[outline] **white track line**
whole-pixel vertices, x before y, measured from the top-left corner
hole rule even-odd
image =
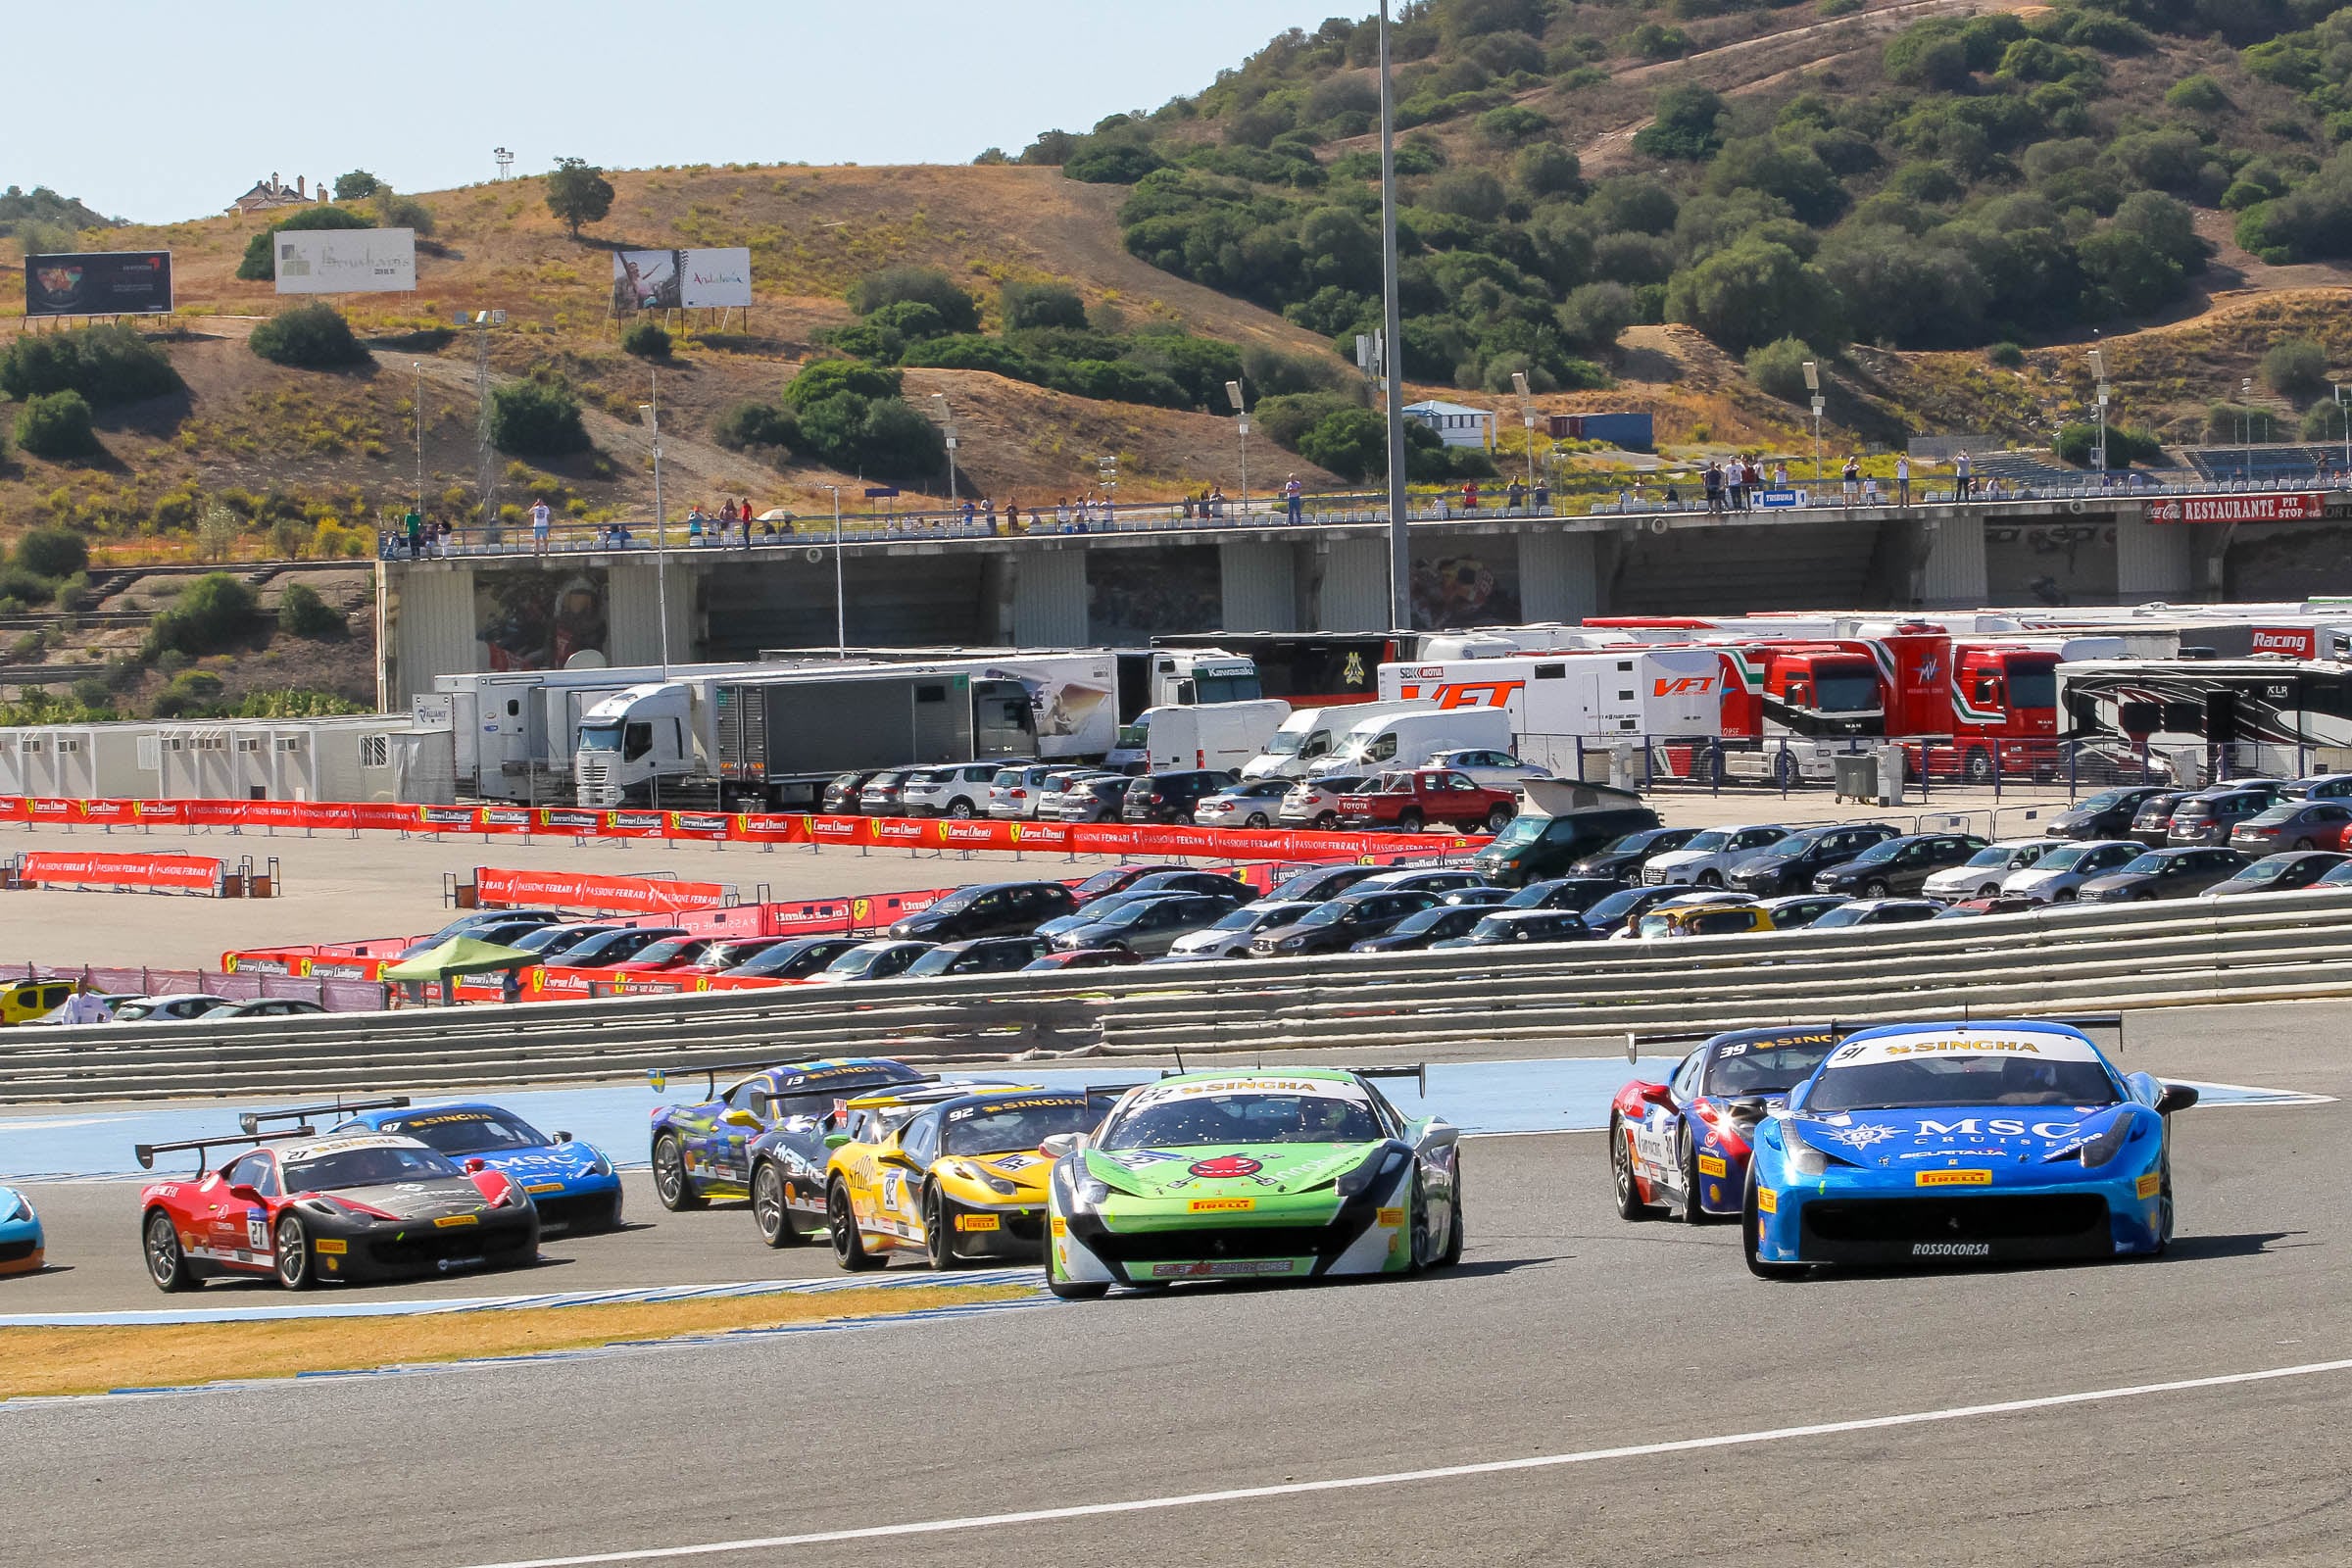
[[[571,1568],[939,1534],[1397,1485],[1784,1442],[1792,1440],[2011,1414],[2151,1396],[2352,1371],[2352,1358],[2324,1362],[1992,1403],[1617,1447],[1490,1461],[1385,1474],[1331,1479],[956,1518],[732,1541],[655,1547],[483,1565],[476,1568]]]

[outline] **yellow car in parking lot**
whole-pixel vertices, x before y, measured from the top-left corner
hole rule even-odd
[[[1709,905],[1653,910],[1642,916],[1636,931],[1641,940],[1710,935],[1762,933],[1777,929],[1771,913],[1753,905]]]
[[[848,1270],[883,1267],[895,1251],[916,1252],[936,1268],[951,1268],[969,1260],[1034,1260],[1044,1255],[1047,1183],[1054,1162],[1038,1151],[1048,1136],[1091,1131],[1106,1111],[1115,1093],[965,1083],[929,1085],[851,1100],[843,1130],[830,1136],[825,1214],[837,1263]]]
[[[75,982],[70,978],[23,980],[0,985],[0,1026],[12,1026],[26,1023],[64,1006],[74,994]]]

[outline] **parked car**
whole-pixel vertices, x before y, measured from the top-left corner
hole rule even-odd
[[[1345,950],[1361,941],[1386,934],[1410,915],[1438,905],[1438,893],[1388,889],[1356,890],[1313,907],[1290,925],[1266,927],[1253,936],[1249,953],[1254,957],[1289,956]]]
[[[1526,882],[1567,874],[1572,865],[1625,836],[1663,825],[1655,811],[1644,806],[1602,806],[1545,815],[1531,811],[1515,816],[1472,860],[1497,885],[1518,886]]]
[[[564,951],[556,961],[570,967],[608,967],[628,961],[656,943],[690,934],[679,928],[622,926],[592,936]]]
[[[1679,849],[1651,857],[1643,866],[1643,883],[1649,886],[1724,886],[1727,872],[1790,835],[1790,829],[1775,824],[1756,825],[1700,831]]]
[[[1055,769],[1046,764],[1024,762],[1000,767],[990,783],[986,812],[991,819],[1027,820],[1035,817],[1044,779]]]
[[[1332,830],[1340,826],[1339,802],[1344,796],[1360,791],[1368,782],[1368,776],[1350,773],[1293,780],[1290,789],[1281,799],[1275,814],[1277,825],[1291,828]]]
[[[1488,906],[1472,905],[1459,906],[1441,904],[1407,916],[1385,934],[1354,942],[1348,951],[1361,953],[1420,951],[1467,934],[1492,911]]]
[[[1443,894],[1440,902],[1447,906],[1480,907],[1506,906],[1512,903],[1514,896],[1511,890],[1483,885],[1453,889]],[[1523,906],[1532,907],[1539,906],[1531,904]]]
[[[1194,820],[1199,825],[1260,828],[1269,827],[1284,796],[1289,792],[1289,780],[1268,778],[1235,784],[1203,798],[1194,808]]]
[[[1863,898],[1884,898],[1891,894],[1918,894],[1931,873],[1963,863],[1986,846],[1984,839],[1969,834],[1917,834],[1883,840],[1852,859],[1818,872],[1813,883],[1814,892],[1840,893]]]
[[[2208,889],[2209,897],[2297,891],[2313,887],[2337,868],[2352,865],[2352,856],[2328,851],[2289,851],[2263,857]]]
[[[1848,927],[1887,925],[1931,920],[1941,912],[1941,906],[1930,900],[1907,898],[1869,898],[1849,902],[1820,915],[1807,929],[1817,931]]]
[[[1996,842],[1985,846],[1960,864],[1930,874],[1919,889],[1926,897],[1948,900],[1994,896],[2000,892],[2009,873],[2030,868],[2052,851],[2069,846],[2072,841],[2053,838],[2030,838]]]
[[[925,942],[882,939],[859,942],[842,954],[822,969],[808,977],[808,984],[857,983],[898,977],[934,946]]]
[[[1342,824],[1351,828],[1418,833],[1428,825],[1448,826],[1464,831],[1499,832],[1517,812],[1517,790],[1480,785],[1462,771],[1425,768],[1384,773],[1364,789],[1342,797],[1339,808]]]
[[[1580,875],[1531,882],[1515,890],[1507,890],[1506,907],[1555,909],[1582,914],[1600,900],[1619,890],[1621,884],[1612,877]]]
[[[328,1010],[318,1003],[299,999],[265,997],[229,1003],[199,1015],[207,1022],[219,1022],[254,1018],[323,1014]]]
[[[1494,885],[1478,870],[1465,867],[1436,867],[1432,868],[1396,868],[1378,870],[1353,886],[1351,892],[1388,891],[1414,891],[1442,895],[1463,889]]]
[[[1080,907],[1100,899],[1125,891],[1146,876],[1159,873],[1189,870],[1187,866],[1170,862],[1139,862],[1115,866],[1098,872],[1079,883],[1073,892]]]
[[[1102,918],[1059,933],[1050,939],[1055,950],[1123,949],[1149,957],[1168,952],[1179,938],[1206,929],[1239,906],[1232,898],[1189,893],[1173,893],[1137,899],[1103,914]]]
[[[1068,970],[1126,966],[1144,961],[1140,956],[1125,950],[1075,950],[1047,952],[1024,966],[1023,972],[1059,972]]]
[[[2168,826],[2168,846],[2208,844],[2228,845],[2235,825],[2267,811],[2277,799],[2272,790],[2232,788],[2205,792],[2179,804]]]
[[[1465,773],[1479,784],[1513,788],[1520,780],[1552,777],[1549,769],[1522,760],[1507,751],[1476,748],[1445,751],[1431,757],[1428,766]]]
[[[1017,935],[975,938],[944,944],[918,956],[903,972],[906,978],[956,977],[1015,971],[1024,968],[1047,951],[1047,943],[1033,936]]]
[[[699,962],[703,956],[720,939],[710,935],[681,935],[651,944],[627,960],[608,966],[623,972],[640,973],[665,972],[684,969]]]
[[[1062,793],[1058,817],[1062,822],[1077,823],[1115,821],[1120,819],[1125,797],[1136,782],[1135,778],[1123,775],[1109,775],[1083,780]]]
[[[734,978],[753,978],[794,982],[809,979],[850,951],[862,945],[865,939],[846,936],[814,936],[785,939],[728,971]]]
[[[486,925],[516,924],[538,927],[562,924],[572,918],[554,910],[541,908],[478,909],[449,923],[412,946],[412,952],[422,952],[460,935],[474,936]]]
[[[723,973],[737,968],[765,953],[796,939],[782,936],[749,938],[721,938],[713,941],[692,963],[680,967],[679,973],[706,974]]]
[[[132,1000],[114,1008],[115,1022],[168,1022],[188,1021],[201,1017],[217,1008],[230,1004],[230,999],[203,993],[178,993]]]
[[[1663,886],[1626,887],[1597,901],[1583,912],[1582,919],[1598,937],[1609,937],[1628,929],[1644,913],[1674,897],[1681,889]]]
[[[893,769],[875,773],[865,783],[859,793],[857,810],[870,816],[895,816],[901,814],[904,788],[915,775],[915,769]]]
[[[858,810],[860,795],[866,783],[880,770],[864,769],[842,772],[829,780],[820,798],[820,809],[827,814],[847,814]]]
[[[2256,855],[2276,850],[2334,850],[2346,848],[2347,835],[2352,832],[2352,801],[2330,797],[2310,801],[2282,801],[2238,821],[2231,827],[2228,841],[2230,846]]]
[[[1033,816],[1039,820],[1062,820],[1064,808],[1072,799],[1083,791],[1086,785],[1096,780],[1126,779],[1127,775],[1098,766],[1059,768],[1043,779]]]
[[[1210,925],[1177,937],[1163,956],[1168,959],[1185,960],[1239,957],[1247,956],[1250,940],[1257,932],[1273,926],[1292,923],[1316,906],[1313,902],[1267,900],[1233,908]]]
[[[1738,903],[1656,908],[1643,914],[1634,926],[1636,940],[1652,940],[1700,936],[1755,934],[1776,929],[1770,913],[1759,905],[1742,901]]]
[[[972,885],[957,890],[936,904],[901,918],[889,927],[887,935],[896,939],[943,943],[987,936],[1031,934],[1041,923],[1075,912],[1078,904],[1071,890],[1059,882],[1032,881]]]
[[[1828,825],[1796,830],[1731,867],[1722,876],[1723,885],[1761,898],[1810,890],[1817,873],[1851,859],[1876,845],[1899,836],[1899,829],[1881,821]]]
[[[2053,836],[2077,840],[2101,840],[2118,838],[2132,828],[2141,808],[2155,796],[2166,792],[2159,786],[2131,786],[2108,789],[2072,805],[2048,823],[2046,831]]]
[[[1945,906],[1936,917],[1940,919],[2033,911],[2040,906],[2034,901],[2011,894],[1996,894],[1966,899]]]
[[[1123,797],[1121,816],[1123,821],[1172,823],[1191,821],[1193,808],[1201,800],[1237,782],[1238,775],[1230,770],[1189,770],[1143,775]]]
[[[2084,881],[2118,869],[2146,852],[2144,845],[2132,840],[2111,839],[2077,843],[2049,852],[2032,867],[2009,874],[2002,882],[2001,892],[2042,903],[2073,903]]]
[[[1309,867],[1294,873],[1280,881],[1257,902],[1264,903],[1296,900],[1318,902],[1334,897],[1377,873],[1378,867],[1359,864]]]
[[[1495,910],[1488,913],[1467,933],[1436,945],[1453,949],[1593,941],[1596,937],[1578,915],[1557,910]]]
[[[1567,869],[1568,876],[1611,879],[1625,885],[1639,885],[1643,864],[1654,856],[1685,847],[1701,830],[1694,827],[1653,827],[1622,834],[1597,850],[1574,861]]]
[[[551,922],[525,919],[520,921],[491,921],[475,925],[463,934],[471,939],[498,946],[518,946],[521,938],[547,927]],[[403,959],[416,956],[441,945],[447,938],[429,937],[403,948],[396,956]]]
[[[2164,791],[2143,800],[2133,817],[2131,826],[2119,836],[2132,840],[2147,848],[2162,848],[2167,844],[2171,819],[2176,808],[2195,792],[2187,791]]]
[[[2289,782],[2281,793],[2281,800],[2338,800],[2352,798],[2352,773],[2334,773],[2302,778]]]
[[[1771,916],[1776,931],[1786,932],[1810,927],[1824,914],[1847,902],[1841,895],[1803,893],[1757,901],[1757,906]]]
[[[915,770],[901,787],[901,808],[906,815],[969,819],[986,813],[989,786],[1004,764],[1000,760],[943,765]]]
[[[2150,851],[2119,868],[2084,881],[2077,893],[2082,903],[2118,903],[2193,897],[2229,878],[2251,862],[2243,853],[2223,847],[2189,846]]]

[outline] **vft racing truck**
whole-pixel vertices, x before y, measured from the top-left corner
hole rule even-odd
[[[1566,777],[1592,776],[1640,777],[1643,769],[1632,760],[1656,742],[1712,740],[1726,732],[1726,659],[1717,649],[1626,647],[1567,653],[1383,665],[1378,675],[1383,699],[1427,702],[1440,710],[1497,709],[1507,711],[1517,757]]]

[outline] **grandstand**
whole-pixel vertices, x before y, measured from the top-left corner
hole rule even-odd
[[[2201,479],[2223,485],[2250,484],[2259,487],[2275,487],[2299,483],[2333,484],[2342,482],[2346,473],[2345,453],[2342,444],[2259,444],[2251,446],[2208,446],[2181,449],[2181,453]]]

